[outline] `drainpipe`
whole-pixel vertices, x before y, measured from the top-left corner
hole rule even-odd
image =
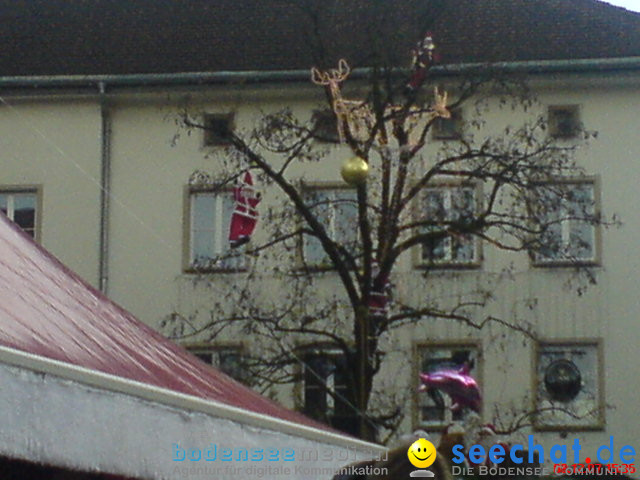
[[[99,254],[99,290],[106,295],[108,292],[108,286],[109,274],[108,270],[109,258],[109,218],[110,196],[111,166],[111,121],[109,109],[105,95],[106,87],[105,82],[98,82],[100,104],[101,126],[101,151],[100,204],[100,231]]]

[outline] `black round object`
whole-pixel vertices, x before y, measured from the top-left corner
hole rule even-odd
[[[582,387],[582,380],[580,372],[577,366],[572,361],[565,359],[560,359],[552,362],[545,370],[544,383],[547,391],[552,400],[563,402],[568,402],[574,399],[579,393]]]

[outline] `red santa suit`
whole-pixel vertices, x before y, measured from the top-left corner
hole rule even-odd
[[[233,189],[233,194],[235,203],[233,212],[231,218],[229,234],[229,241],[232,248],[235,248],[249,241],[257,223],[258,215],[257,207],[261,200],[261,195],[253,188],[253,180],[251,174],[247,171],[244,176]]]

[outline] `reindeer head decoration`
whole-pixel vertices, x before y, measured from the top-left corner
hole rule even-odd
[[[314,67],[311,69],[312,77],[312,81],[316,84],[328,87],[332,102],[332,107],[337,119],[337,128],[339,136],[341,142],[344,143],[347,129],[354,138],[362,140],[366,139],[373,124],[373,115],[365,101],[349,100],[343,98],[340,89],[340,84],[345,81],[351,72],[351,70],[346,60],[342,59],[338,63],[338,68],[321,71]]]

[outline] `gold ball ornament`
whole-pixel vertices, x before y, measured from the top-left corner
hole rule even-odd
[[[369,170],[369,166],[367,162],[360,157],[356,156],[349,159],[344,162],[341,168],[341,175],[345,182],[351,185],[357,185],[365,182],[368,176]]]

